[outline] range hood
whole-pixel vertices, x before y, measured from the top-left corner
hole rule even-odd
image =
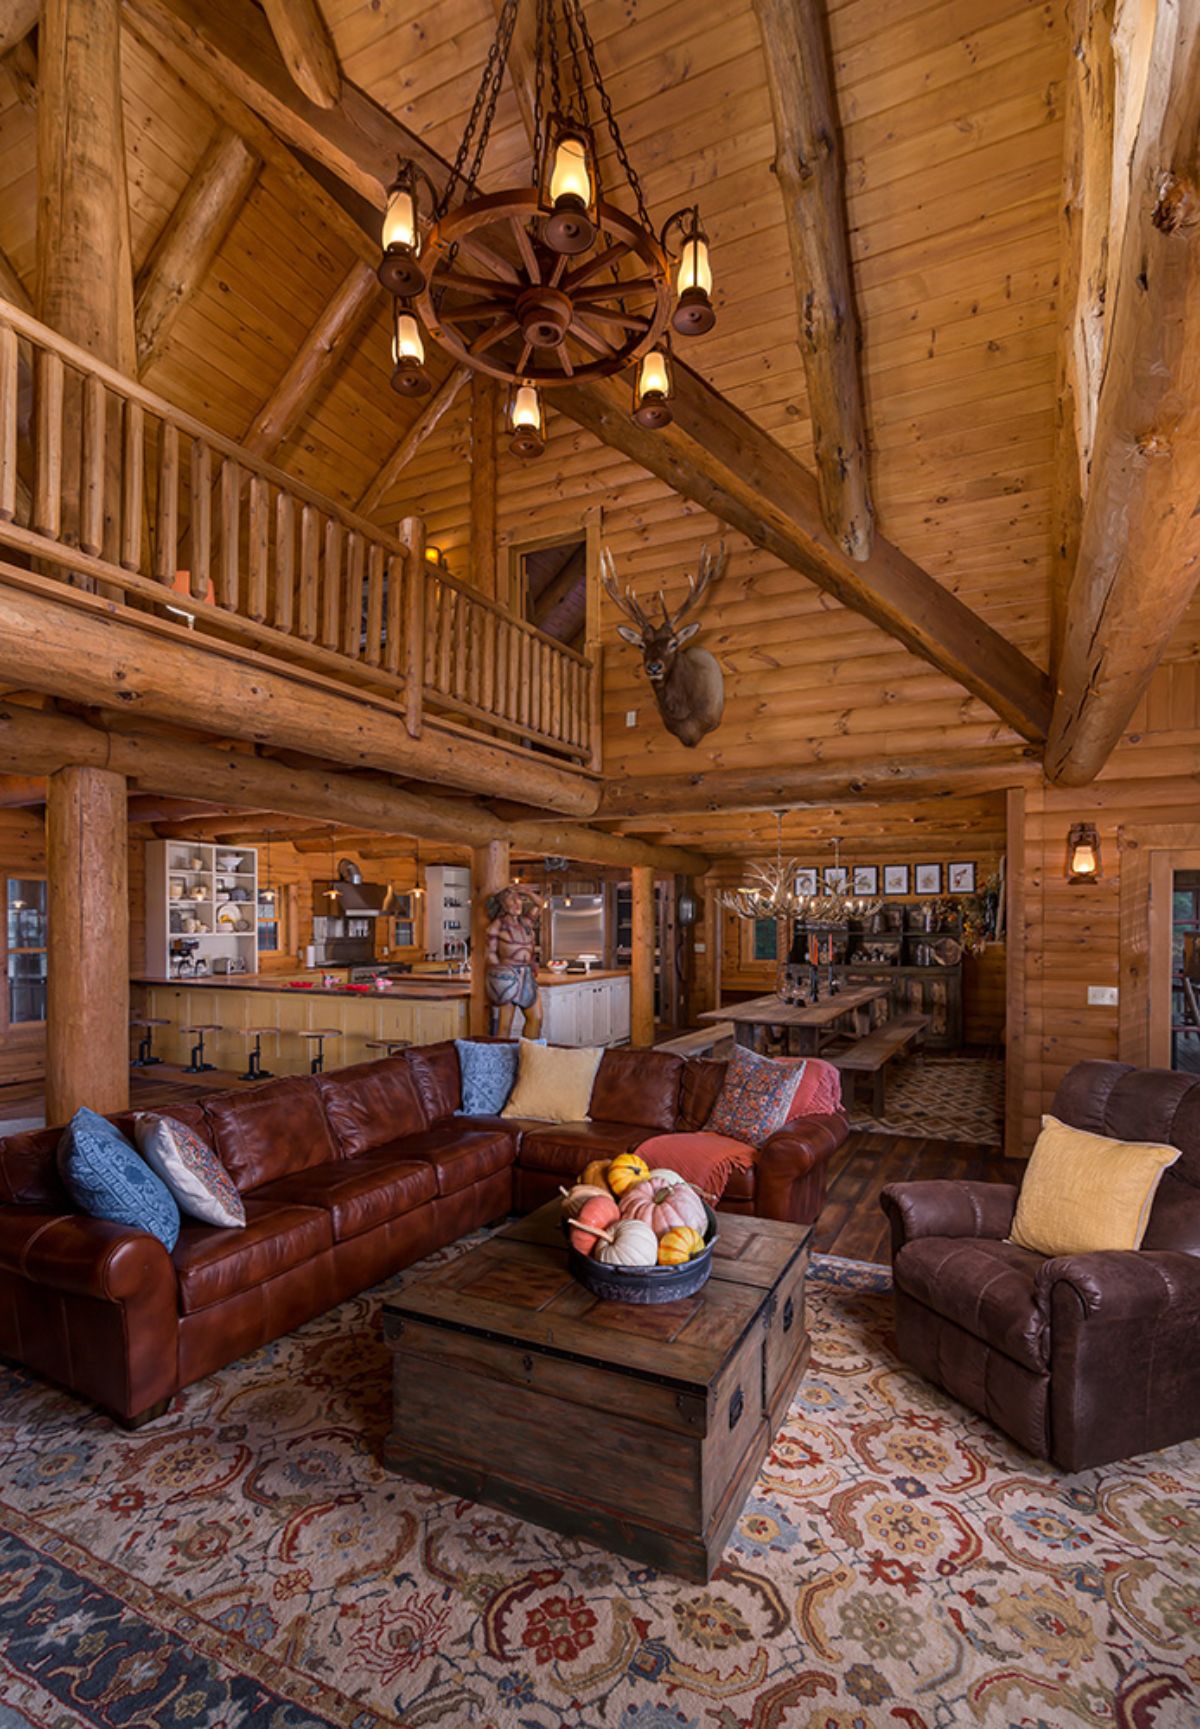
[[[334,882],[326,881],[314,883],[314,911],[319,915],[330,917],[350,917],[379,916],[384,912],[390,897],[389,885],[341,880]],[[331,888],[336,891],[336,898],[330,899],[328,892]]]

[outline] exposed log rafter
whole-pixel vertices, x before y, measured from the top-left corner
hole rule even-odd
[[[860,334],[854,298],[844,197],[844,170],[834,92],[820,0],[753,0],[762,40],[776,142],[774,169],[782,194],[798,314],[798,339],[805,373],[823,518],[843,553],[858,562],[869,556],[874,531],[863,392],[859,366]]]
[[[355,506],[358,515],[372,517],[416,453],[437,428],[456,400],[464,384],[471,375],[467,368],[459,366],[447,376],[416,420],[409,428],[381,466]]]
[[[1076,566],[1070,587],[1056,702],[1045,764],[1051,779],[1072,785],[1087,784],[1099,772],[1125,728],[1200,580],[1200,169],[1200,6],[1121,7],[1113,29],[1116,102],[1084,109],[1081,123],[1106,129],[1091,148],[1102,151],[1107,137],[1114,165],[1107,215],[1107,271],[1101,364],[1090,380],[1095,402],[1078,406],[1075,423],[1093,426]]]
[[[338,102],[341,84],[340,70],[332,38],[319,8],[318,0],[263,0],[263,7],[283,59],[298,89],[312,102],[326,110]]]
[[[331,378],[345,352],[382,292],[375,273],[365,262],[355,262],[328,301],[273,392],[253,420],[243,441],[248,452],[264,460],[272,458],[307,414]]]
[[[4,55],[19,43],[25,40],[38,23],[40,0],[0,0],[0,55]]]

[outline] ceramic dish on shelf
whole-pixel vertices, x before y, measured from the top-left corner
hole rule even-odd
[[[242,855],[238,853],[223,853],[218,855],[216,860],[217,868],[223,872],[239,872],[242,865]]]

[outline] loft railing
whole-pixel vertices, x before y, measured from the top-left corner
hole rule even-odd
[[[127,605],[132,623],[147,611],[177,621],[179,628],[238,642],[274,659],[397,701],[415,737],[429,715],[595,767],[599,749],[598,678],[592,662],[426,562],[419,525],[399,539],[260,459],[0,299],[0,545],[25,556],[37,570]]]

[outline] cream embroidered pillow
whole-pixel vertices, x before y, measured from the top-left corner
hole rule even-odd
[[[550,1122],[574,1122],[588,1119],[593,1082],[603,1053],[602,1048],[573,1048],[539,1044],[521,1040],[517,1081],[501,1116],[535,1119]]]
[[[1049,1256],[1140,1248],[1161,1176],[1180,1156],[1180,1149],[1169,1145],[1119,1141],[1080,1130],[1045,1115],[1020,1191],[1010,1242]]]

